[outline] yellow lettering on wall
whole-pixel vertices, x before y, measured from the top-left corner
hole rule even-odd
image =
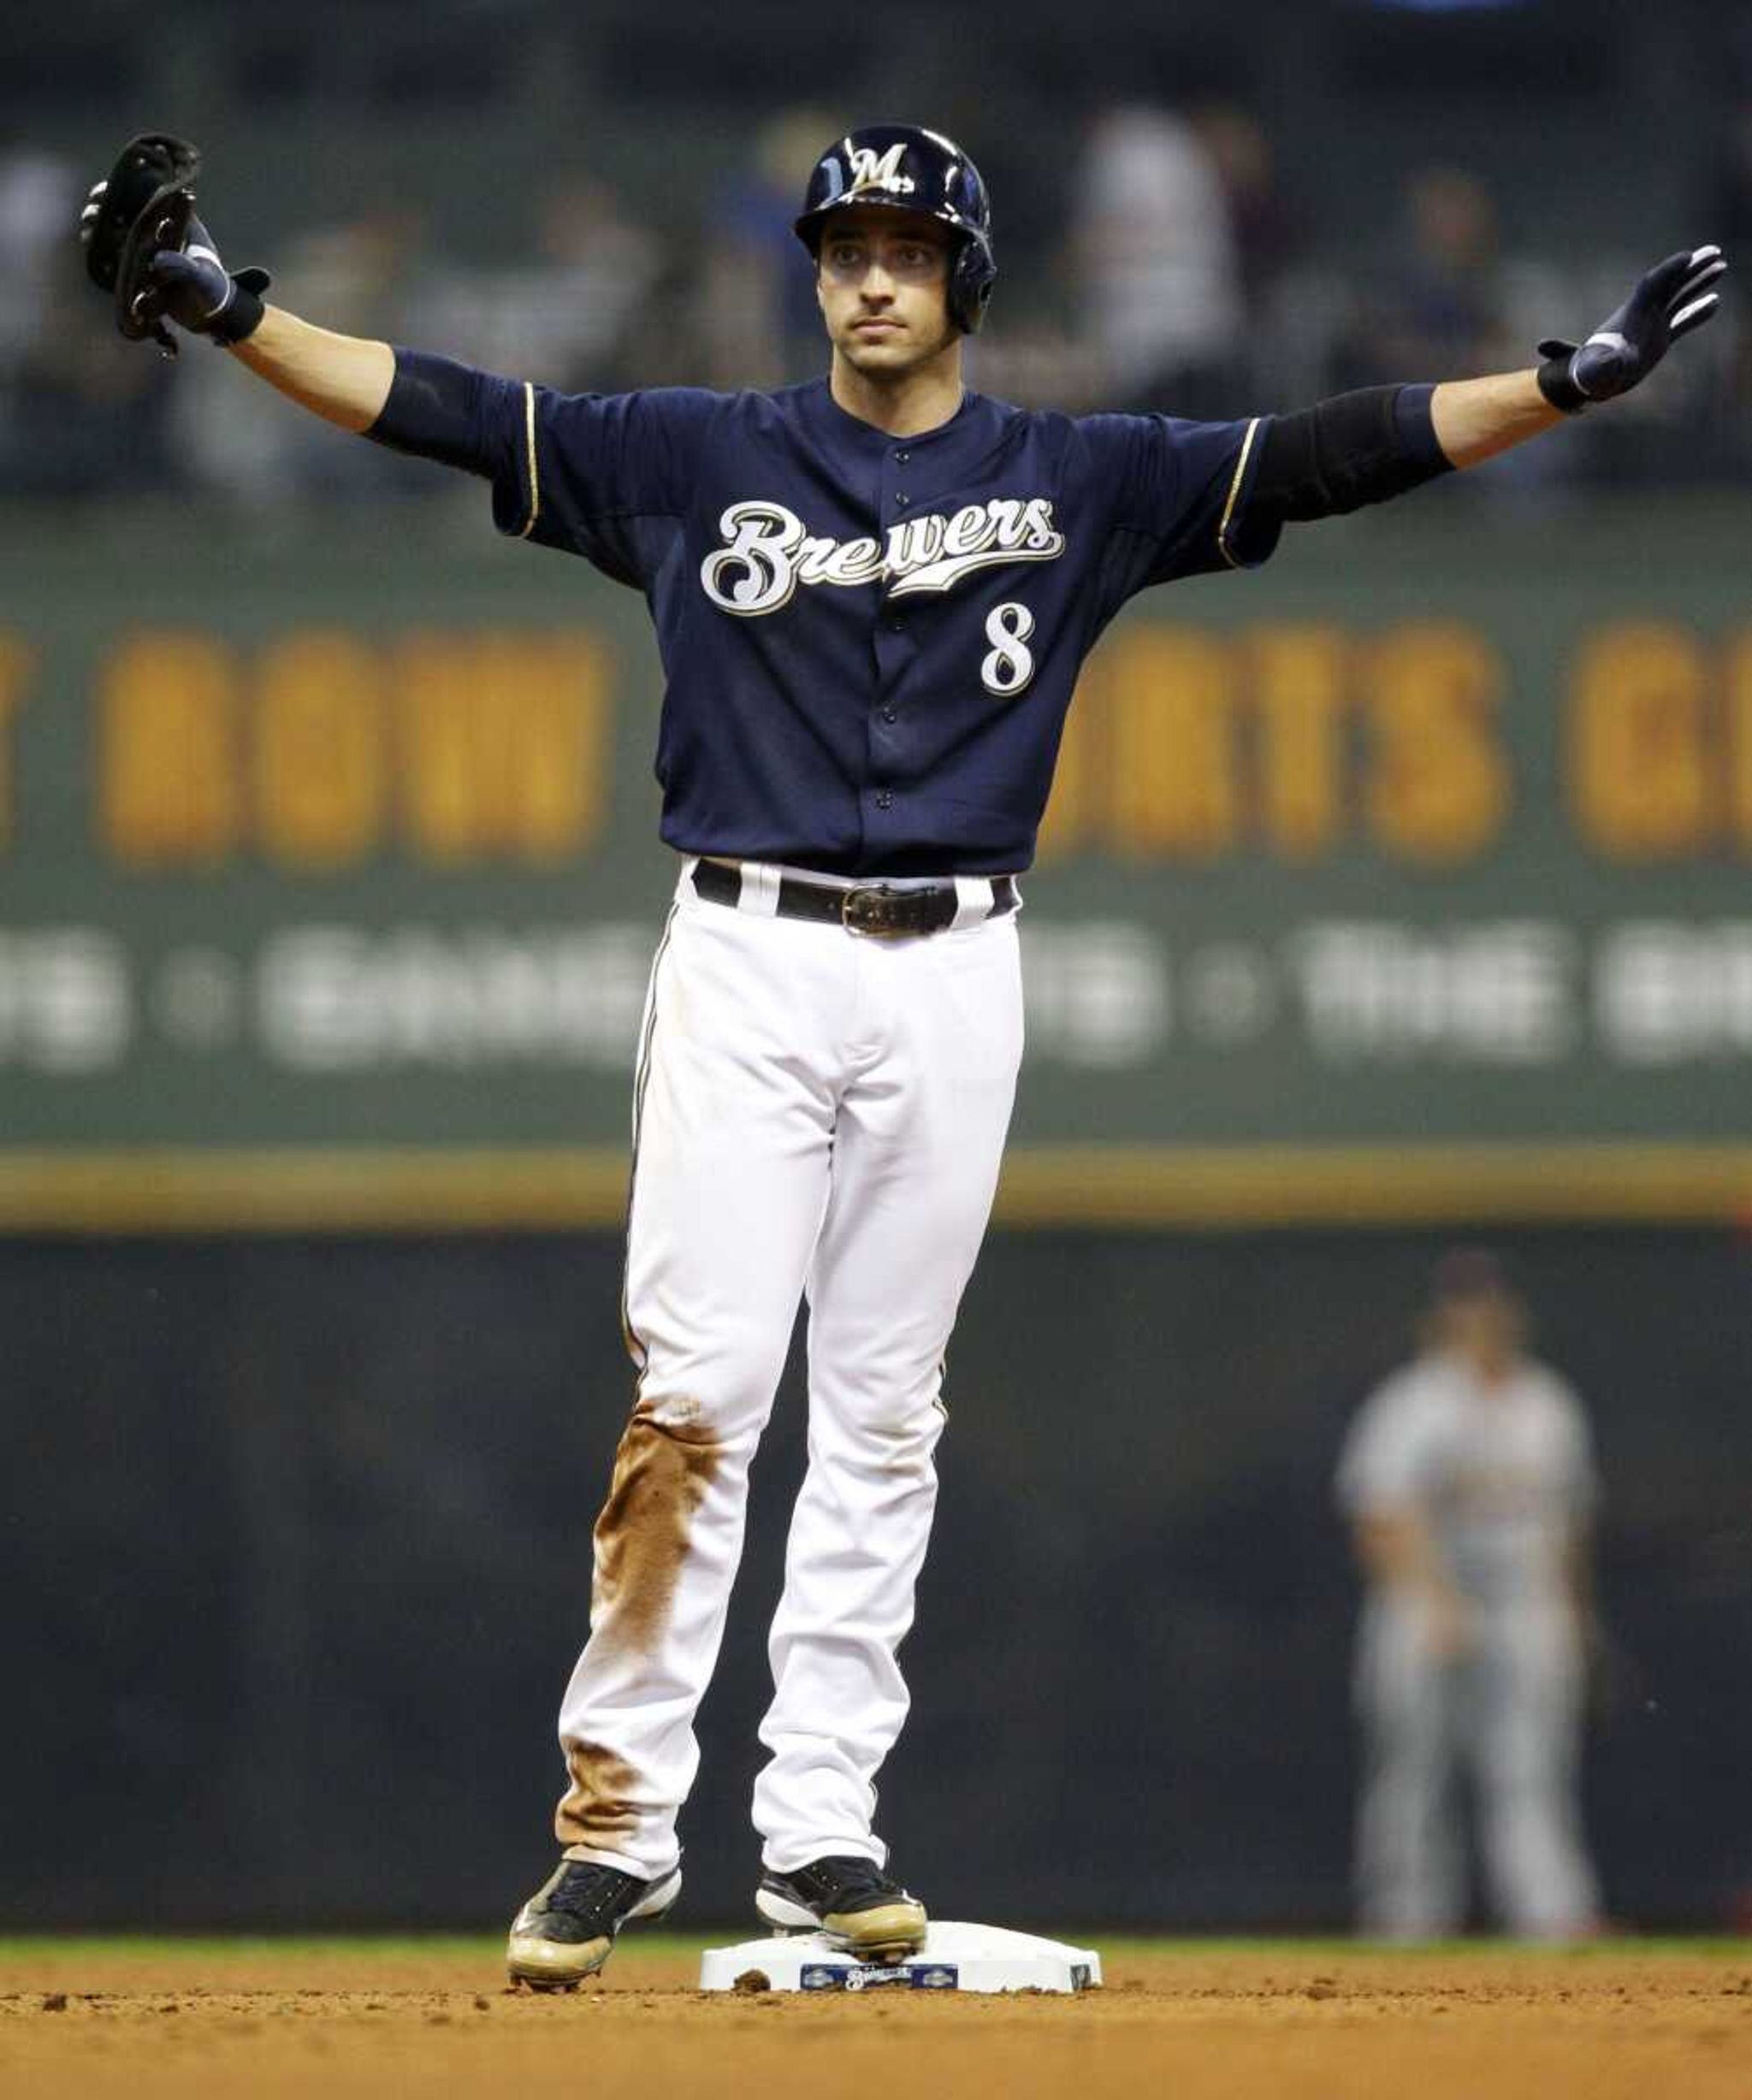
[[[400,742],[400,784],[405,833],[420,857],[446,865],[498,855],[537,863],[559,862],[588,845],[600,829],[611,789],[610,665],[606,649],[593,632],[576,629],[553,633],[414,634],[397,649],[392,668]]]
[[[1371,831],[1385,852],[1430,866],[1458,862],[1487,849],[1500,834],[1511,800],[1510,773],[1498,741],[1495,719],[1505,680],[1497,652],[1483,633],[1454,622],[1412,624],[1393,630],[1362,654],[1371,749],[1364,802]]]
[[[405,831],[417,855],[429,861],[453,865],[481,854],[486,826],[481,813],[485,793],[477,752],[480,710],[472,665],[472,638],[417,632],[406,637],[394,654],[389,675],[399,726],[398,790],[404,805]]]
[[[599,830],[612,791],[610,722],[611,664],[604,645],[588,630],[568,630],[528,636],[496,635],[482,637],[481,689],[489,729],[488,776],[497,783],[497,822],[492,844],[506,854],[536,864],[559,862],[587,844]]]
[[[1742,630],[1730,638],[1725,658],[1724,677],[1728,737],[1727,767],[1728,818],[1733,841],[1743,850],[1752,850],[1752,630]]]
[[[1596,633],[1579,654],[1572,682],[1567,723],[1569,790],[1578,826],[1589,843],[1608,856],[1636,861],[1686,855],[1707,846],[1714,826],[1719,796],[1712,780],[1708,665],[1696,639],[1679,627],[1654,623],[1625,623]]]
[[[1218,856],[1235,844],[1240,801],[1234,743],[1233,659],[1225,643],[1209,636],[1180,627],[1139,625],[1116,636],[1109,651],[1112,681],[1110,795],[1115,849],[1131,857],[1204,860]]]
[[[22,636],[0,629],[0,853],[6,849],[11,838],[15,784],[11,725],[26,693],[27,681],[35,660],[35,651]]]
[[[1108,654],[1104,651],[1083,665],[1066,720],[1046,812],[1038,837],[1037,862],[1042,864],[1066,859],[1095,845],[1099,813],[1095,806],[1097,776],[1107,722],[1111,686]]]
[[[268,858],[293,867],[328,870],[355,862],[378,844],[387,787],[379,657],[366,642],[349,634],[317,630],[291,635],[265,648],[257,665],[255,713],[254,790],[262,850]]]
[[[98,794],[100,829],[109,849],[118,860],[137,867],[217,864],[237,842],[240,818],[234,736],[235,664],[229,647],[205,634],[143,630],[125,636],[103,665],[99,676]]]
[[[1258,630],[1252,638],[1260,825],[1268,845],[1283,858],[1305,861],[1328,853],[1341,837],[1344,823],[1344,706],[1350,649],[1344,634],[1332,628],[1283,626]]]

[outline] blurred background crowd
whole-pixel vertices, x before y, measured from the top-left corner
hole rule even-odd
[[[1384,0],[1257,0],[1250,7],[1104,8],[1095,22],[1023,3],[991,26],[903,5],[852,25],[758,3],[721,17],[534,0],[457,0],[361,9],[313,0],[294,36],[273,15],[186,0],[151,30],[89,0],[13,27],[0,132],[0,479],[11,491],[55,498],[169,486],[260,503],[440,489],[443,477],[340,446],[195,355],[174,376],[105,331],[72,236],[84,190],[137,129],[192,133],[209,155],[204,200],[228,262],[271,265],[282,303],[334,328],[407,342],[573,391],[651,384],[773,385],[813,374],[823,358],[807,262],[790,226],[812,159],[848,123],[893,115],[940,124],[968,144],[993,186],[1002,282],[974,383],[1021,403],[1224,415],[1292,406],[1349,386],[1520,367],[1540,337],[1591,326],[1657,255],[1693,240],[1743,248],[1752,222],[1752,15],[1700,0],[1654,12],[1536,0],[1483,7]],[[1731,301],[1722,325],[1600,433],[1500,464],[1483,484],[1509,498],[1605,478],[1687,486],[1751,477],[1752,338]]]

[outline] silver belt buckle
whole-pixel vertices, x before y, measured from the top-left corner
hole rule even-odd
[[[884,884],[855,885],[843,891],[841,909],[842,925],[848,932],[864,938],[901,938],[914,929],[896,923],[891,908],[903,894]]]

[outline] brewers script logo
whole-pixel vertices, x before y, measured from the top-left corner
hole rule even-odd
[[[891,597],[944,593],[971,571],[994,565],[1056,559],[1067,544],[1054,524],[1051,499],[999,499],[964,506],[951,514],[927,513],[891,529],[882,541],[873,537],[842,541],[810,535],[797,514],[774,500],[748,500],[731,505],[722,515],[719,529],[727,545],[705,558],[699,572],[707,595],[723,611],[743,618],[767,614],[788,604],[800,584],[850,587],[887,581]]]

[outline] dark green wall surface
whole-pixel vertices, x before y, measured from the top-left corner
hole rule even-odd
[[[9,1507],[0,1530],[0,1623],[13,1704],[0,1743],[0,1921],[9,1929],[412,1923],[494,1929],[548,1869],[553,1708],[585,1623],[589,1531],[629,1393],[615,1324],[619,1247],[607,1235],[583,1239],[5,1244],[0,1250]],[[995,1238],[971,1288],[950,1361],[941,1514],[906,1662],[915,1710],[882,1784],[881,1819],[903,1871],[942,1912],[1015,1925],[1329,1926],[1344,1920],[1352,1754],[1347,1698],[1353,1585],[1329,1480],[1351,1410],[1400,1354],[1438,1243],[1429,1234],[1040,1235]],[[1748,1523],[1752,1278],[1745,1242],[1724,1233],[1598,1232],[1505,1235],[1550,1355],[1590,1405],[1605,1476],[1602,1592],[1626,1665],[1588,1754],[1589,1813],[1613,1914],[1647,1926],[1743,1920],[1752,1870],[1743,1805],[1752,1742],[1752,1529]],[[701,1718],[706,1763],[686,1823],[689,1925],[742,1918],[757,1862],[746,1813],[786,1508],[801,1466],[801,1395],[789,1381],[756,1471],[750,1541],[719,1679]]]

